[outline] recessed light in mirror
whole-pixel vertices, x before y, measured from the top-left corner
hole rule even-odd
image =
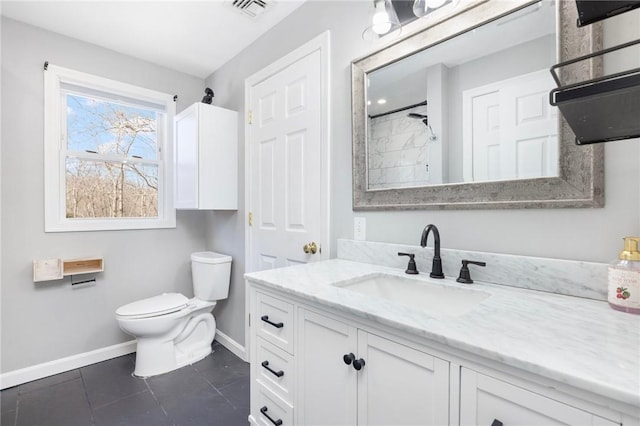
[[[378,99],[377,103],[381,105],[385,104],[387,102],[386,99],[382,98],[380,99]]]

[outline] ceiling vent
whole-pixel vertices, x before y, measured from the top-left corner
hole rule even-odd
[[[249,16],[253,18],[257,18],[259,16],[264,13],[267,7],[267,1],[263,0],[233,0],[232,5],[235,8],[239,10],[244,14]]]

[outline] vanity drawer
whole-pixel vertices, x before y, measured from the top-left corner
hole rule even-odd
[[[265,340],[292,354],[294,353],[293,339],[294,335],[294,309],[292,304],[273,297],[260,292],[256,292],[256,307],[257,317],[255,320],[256,333]]]
[[[256,397],[255,411],[253,416],[257,424],[263,426],[273,426],[277,425],[286,426],[292,426],[294,417],[293,406],[282,399],[260,384],[257,384]]]
[[[293,398],[295,382],[294,373],[294,360],[292,356],[279,348],[258,337],[257,339],[255,373],[256,380],[288,402],[293,404]]]
[[[619,423],[603,418],[530,390],[462,367],[461,376],[460,426],[501,424],[517,426],[538,425],[565,425],[580,426],[584,425],[615,426]]]

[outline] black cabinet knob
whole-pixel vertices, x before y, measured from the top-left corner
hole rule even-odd
[[[352,353],[348,353],[350,354],[346,354],[343,356],[343,360],[345,364],[350,365],[355,359],[355,355]]]
[[[353,365],[354,369],[359,371],[360,370],[365,366],[365,362],[364,359],[360,358],[361,359],[357,359],[353,360]]]
[[[503,426],[503,423],[500,421],[496,419],[495,418],[491,424],[491,426]]]

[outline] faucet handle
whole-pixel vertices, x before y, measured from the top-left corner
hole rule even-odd
[[[467,264],[472,264],[484,267],[487,264],[484,262],[468,260],[462,260],[462,266],[460,270],[459,276],[456,281],[460,283],[470,284],[474,282],[471,278],[469,269]]]
[[[406,253],[398,252],[398,256],[408,256],[409,260],[407,268],[405,271],[406,274],[417,274],[420,272],[418,272],[415,260],[415,254],[411,253]]]

